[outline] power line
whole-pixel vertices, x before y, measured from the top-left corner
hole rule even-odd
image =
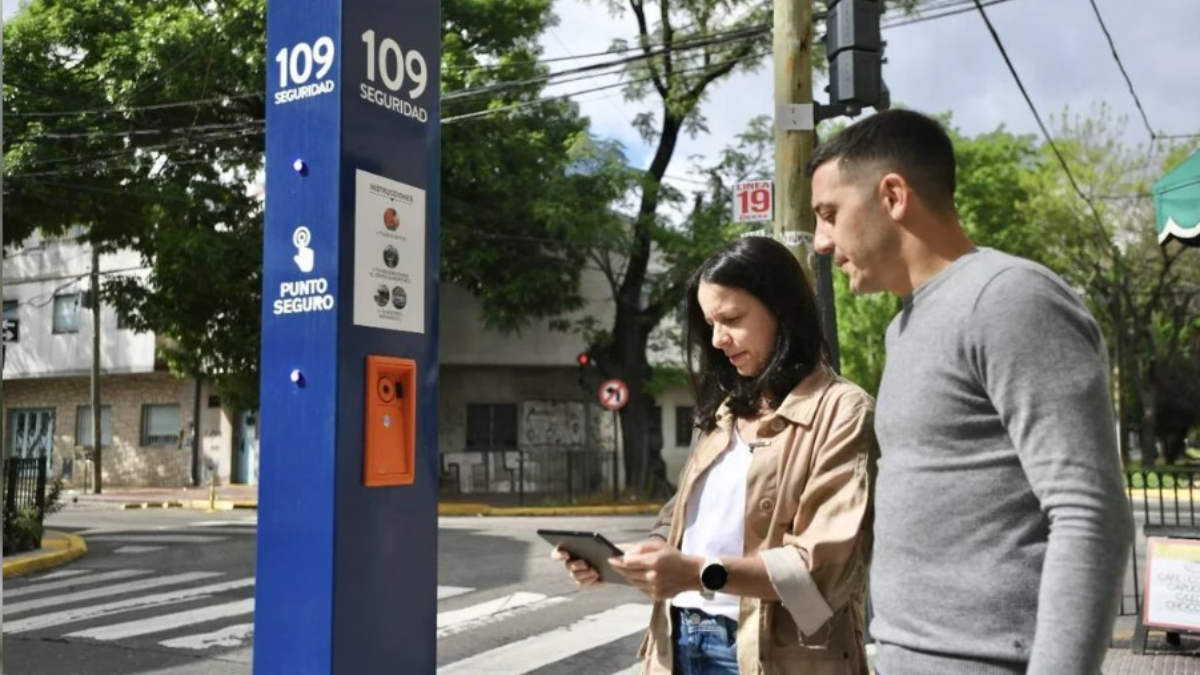
[[[14,142],[43,139],[65,140],[70,139],[112,137],[141,136],[191,132],[196,131],[217,131],[238,129],[263,124],[265,120],[257,119],[251,119],[237,122],[200,125],[159,129],[134,129],[111,131],[69,132],[71,133],[43,132],[13,139]]]
[[[1079,185],[1070,169],[1069,165],[1050,134],[1013,64],[1002,41],[985,10],[981,0],[973,0],[976,7],[1001,54],[1020,91],[1029,107],[1043,135],[1062,167],[1071,185],[1080,198],[1087,204],[1097,225],[1103,231],[1104,227],[1094,202],[1088,198]]]
[[[498,92],[544,82],[563,76],[596,71],[648,60],[674,52],[722,44],[754,38],[770,32],[770,26],[764,25],[733,32],[723,37],[690,42],[686,46],[672,45],[664,49],[619,59],[562,70],[513,82],[504,82],[447,93],[442,96],[443,103],[467,97]]]
[[[1116,48],[1112,37],[1102,16],[1095,0],[1089,0],[1092,8],[1109,45],[1113,57],[1116,62],[1132,96],[1149,135],[1152,141],[1157,137],[1149,121],[1143,106]]]
[[[443,118],[442,124],[457,122],[538,105],[543,103],[606,90],[618,87],[633,85],[653,81],[653,76],[591,88],[557,96],[540,98],[535,100]],[[674,71],[678,74],[689,72],[704,71],[722,67],[728,62]],[[763,57],[771,52],[765,52],[746,56],[732,60],[738,63]]]
[[[913,17],[898,18],[890,22],[886,21],[880,27],[884,29],[897,28],[953,16],[974,11],[975,7],[970,0],[951,0],[953,1],[929,9],[944,9],[948,11],[934,14],[923,14]],[[982,4],[986,7],[1001,4],[1012,0],[988,0]]]
[[[634,52],[640,52],[649,48],[664,47],[665,43],[646,43],[617,49],[566,56],[507,63],[479,64],[452,66],[443,66],[443,70],[454,71],[469,71],[495,69],[500,69],[512,65],[541,65],[560,62],[602,57],[607,57]],[[765,28],[770,29],[771,24],[765,23],[746,26],[726,31],[718,31],[689,38],[671,44],[671,48],[682,49],[688,48],[691,42],[719,38],[752,29]]]
[[[226,96],[214,98],[139,106],[86,109],[80,110],[67,110],[23,113],[5,112],[5,117],[28,118],[61,117],[66,116],[87,115],[127,114],[137,112],[185,107],[194,107],[211,104],[226,103],[236,100],[242,100],[254,98],[263,98],[264,94],[258,93]]]

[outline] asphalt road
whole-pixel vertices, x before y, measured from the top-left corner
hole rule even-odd
[[[10,675],[250,675],[252,670],[256,517],[251,511],[216,514],[177,510],[118,511],[75,505],[52,517],[51,527],[80,534],[88,541],[89,554],[63,568],[4,582],[4,672]],[[438,674],[625,675],[633,665],[651,603],[628,587],[581,590],[572,585],[535,530],[541,526],[601,530],[619,543],[640,540],[651,520],[646,516],[592,518],[445,518],[439,525]]]

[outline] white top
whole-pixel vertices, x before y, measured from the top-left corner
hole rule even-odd
[[[694,555],[706,558],[741,558],[744,554],[744,532],[748,473],[753,452],[737,431],[735,422],[729,446],[697,481],[689,497],[685,513],[685,527],[680,551],[687,555]],[[718,592],[712,600],[707,600],[697,591],[684,591],[673,599],[673,606],[698,609],[709,614],[726,616],[735,621],[739,619],[739,596]]]

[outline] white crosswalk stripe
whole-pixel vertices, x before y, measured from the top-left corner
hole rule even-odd
[[[9,635],[41,631],[67,641],[131,644],[202,655],[253,647],[254,577],[223,579],[223,573],[198,571],[155,577],[146,569],[97,570],[78,569],[72,574],[54,574],[29,581],[7,591],[6,598],[21,598],[4,606],[4,634]],[[513,589],[508,592],[459,586],[438,586],[437,641],[452,640],[457,660],[438,669],[438,675],[523,675],[536,670],[571,675],[578,671],[578,655],[595,650],[612,650],[606,661],[613,675],[639,675],[628,637],[645,630],[650,612],[649,603],[625,604],[607,608],[588,603],[573,611],[571,603],[579,596],[559,596]],[[502,643],[478,641],[472,636],[487,630],[513,634]],[[520,628],[530,622],[543,627],[532,631]],[[623,661],[630,666],[617,668]]]
[[[121,584],[61,595],[57,595],[6,605],[3,611],[4,616],[32,610],[87,601],[100,598],[180,584],[221,576],[218,572],[188,572],[180,574]]]
[[[439,586],[437,588],[437,598],[439,601],[445,599],[468,593],[474,590],[473,588],[449,586]]]
[[[439,612],[437,616],[437,638],[439,639],[488,624],[506,620],[523,613],[566,602],[567,598],[549,598],[541,594],[529,593],[516,593],[453,611]]]
[[[166,647],[175,649],[200,650],[216,647],[236,647],[248,644],[253,632],[253,623],[245,623],[225,627],[214,632],[185,636],[160,642],[159,644]]]
[[[133,610],[164,606],[205,597],[224,592],[254,586],[254,577],[157,594],[137,596],[125,600],[37,615],[14,621],[5,620],[3,628],[5,633],[19,633],[48,628],[65,624],[96,619]]]
[[[66,579],[61,576],[55,576],[56,581],[41,582],[14,589],[5,589],[3,594],[5,599],[9,599],[21,597],[28,595],[78,586],[102,583],[131,577],[145,575],[151,573],[146,570],[126,569],[80,577],[76,576]],[[42,579],[52,579],[48,575]]]
[[[467,658],[437,669],[438,675],[475,675],[482,672],[491,675],[523,675],[581,652],[601,646],[644,630],[649,621],[650,607],[644,604],[625,604],[587,617],[569,626],[526,638]]]
[[[220,619],[251,614],[254,610],[254,599],[250,598],[219,605],[202,607],[197,609],[116,624],[67,634],[66,637],[86,638],[104,641],[111,641],[168,631],[187,626]]]
[[[121,543],[134,544],[196,544],[213,543],[224,541],[227,537],[206,535],[102,535],[87,538],[89,542]]]

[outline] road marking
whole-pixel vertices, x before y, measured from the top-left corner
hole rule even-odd
[[[246,519],[228,520],[223,520],[201,521],[188,524],[193,527],[221,527],[232,526],[253,527],[257,527],[257,518],[244,518]]]
[[[164,549],[166,547],[160,546],[148,546],[130,545],[119,548],[114,551],[115,554],[136,554],[152,552]]]
[[[226,627],[214,632],[182,637],[160,642],[160,645],[170,648],[201,650],[216,647],[233,648],[245,644],[253,634],[253,623],[246,623]]]
[[[81,602],[109,596],[138,592],[160,587],[181,584],[221,576],[219,572],[190,572],[180,574],[143,580],[61,595],[6,605],[3,609],[4,616],[25,611]]]
[[[441,600],[468,593],[474,590],[473,588],[446,586],[439,586],[437,588],[437,600]]]
[[[15,621],[4,621],[4,633],[18,633],[32,631],[74,622],[99,618],[126,611],[151,607],[157,607],[205,597],[214,594],[236,589],[253,586],[255,582],[253,577],[164,593],[148,595],[110,603],[66,610],[48,614],[38,615]]]
[[[154,616],[144,619],[115,624],[71,633],[64,637],[86,638],[101,641],[113,641],[162,632],[210,621],[254,613],[254,598],[249,598],[228,603],[203,607],[171,614]]]
[[[642,668],[642,664],[638,664],[626,669],[612,675],[640,675]]]
[[[483,672],[492,675],[523,675],[581,652],[604,645],[645,630],[648,624],[651,606],[646,604],[626,604],[587,617],[569,626],[556,629],[502,646],[453,663],[437,670],[438,675],[476,675]]]
[[[61,570],[48,573],[39,577],[39,580],[44,581],[59,579],[85,574],[92,571],[87,569],[76,569],[72,570]]]
[[[27,595],[77,586],[93,584],[142,575],[151,573],[145,570],[126,569],[83,577],[58,581],[42,582],[27,585],[11,590],[5,588],[3,595],[5,599],[17,598]]]
[[[456,610],[439,612],[437,616],[437,639],[482,626],[508,619],[520,614],[565,602],[566,598],[549,598],[540,594],[520,592]]]
[[[228,537],[200,535],[109,535],[105,536],[89,537],[88,541],[93,542],[144,544],[167,544],[174,543],[178,544],[193,543],[197,544],[204,543],[213,543],[223,541]]]

